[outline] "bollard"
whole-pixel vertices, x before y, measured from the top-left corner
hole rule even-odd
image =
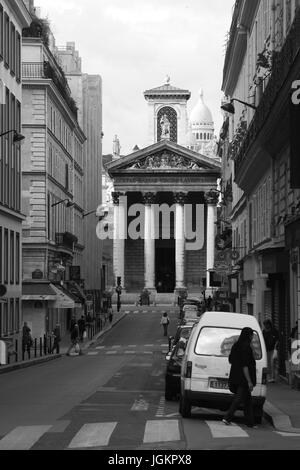
[[[47,339],[45,334],[44,337],[44,346],[43,344],[44,355],[47,355]]]
[[[44,356],[43,355],[43,351],[42,338],[40,338],[40,357]]]
[[[37,358],[37,338],[35,338],[34,343],[34,357]]]
[[[16,355],[15,359],[17,363],[19,360],[19,344],[18,339],[16,339],[15,344],[15,357]]]

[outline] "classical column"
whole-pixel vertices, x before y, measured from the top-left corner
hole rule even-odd
[[[126,217],[125,210],[125,206],[121,198],[124,194],[117,192],[113,192],[112,195],[114,206],[114,229],[113,252],[113,261],[115,281],[115,285],[117,285],[117,277],[121,277],[121,283],[122,287],[125,287],[125,240],[126,236],[125,229],[125,223]]]
[[[210,275],[210,271],[214,269],[215,257],[215,232],[216,210],[216,206],[218,202],[219,196],[218,192],[211,191],[205,194],[205,198],[207,206],[207,282],[206,289],[209,295],[211,294]]]
[[[145,288],[151,290],[155,290],[155,213],[154,206],[156,198],[156,194],[150,192],[143,195],[143,201],[145,205],[145,229],[144,238],[145,268]]]
[[[185,207],[187,195],[184,193],[180,192],[178,193],[174,193],[174,201],[176,205],[175,235],[176,245],[176,290],[186,289],[185,282]]]

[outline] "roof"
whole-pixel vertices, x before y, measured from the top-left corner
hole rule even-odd
[[[147,90],[144,93],[145,98],[157,97],[162,96],[166,97],[167,96],[172,96],[172,97],[176,96],[185,97],[189,100],[191,96],[191,92],[188,90],[181,89],[177,87],[172,86],[169,84],[165,84],[165,85],[155,88]]]

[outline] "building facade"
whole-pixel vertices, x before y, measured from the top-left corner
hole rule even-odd
[[[77,108],[66,78],[52,51],[54,40],[44,21],[34,15],[31,27],[24,31],[22,72],[23,80],[23,132],[26,138],[22,163],[22,211],[27,216],[23,224],[23,316],[31,328],[34,336],[38,337],[53,330],[56,323],[60,323],[62,334],[68,329],[72,315],[82,313],[85,299],[80,273],[82,272],[84,245],[84,147],[86,138],[77,120]],[[37,25],[45,32],[41,35],[38,31]]]
[[[7,292],[0,300],[0,339],[12,339],[15,348],[14,340],[19,339],[22,323],[22,267],[21,260],[22,226],[23,216],[21,212],[21,148],[14,145],[14,131],[21,132],[21,117],[22,97],[21,74],[21,45],[22,29],[30,24],[31,19],[28,11],[22,1],[8,1],[0,0],[0,7],[0,284],[5,286]]]
[[[149,123],[152,145],[142,150],[137,149],[132,154],[125,157],[115,158],[106,167],[114,186],[113,201],[115,206],[113,230],[115,286],[119,277],[127,294],[138,299],[138,295],[144,288],[152,293],[152,299],[157,302],[166,301],[174,301],[175,295],[184,290],[200,296],[205,288],[210,292],[210,271],[214,265],[214,243],[216,210],[218,195],[215,191],[220,173],[220,163],[216,160],[200,154],[187,148],[187,131],[188,125],[187,102],[190,97],[190,92],[171,86],[168,81],[164,86],[145,91],[144,96],[148,103],[149,113]]]
[[[83,74],[82,69],[81,59],[74,43],[70,42],[64,47],[58,47],[56,51],[59,62],[66,75],[72,94],[78,107],[78,121],[87,138],[84,150],[83,166],[84,172],[83,181],[84,195],[84,206],[88,215],[84,216],[84,241],[85,249],[83,258],[80,263],[86,293],[94,299],[92,308],[95,314],[99,314],[101,306],[101,293],[104,289],[101,278],[105,277],[106,268],[102,261],[103,247],[102,241],[97,237],[96,230],[97,223],[96,210],[102,203],[102,88],[102,76]]]
[[[300,11],[298,1],[243,0],[236,2],[231,27],[224,68],[223,90],[227,101],[233,100],[231,109],[225,106],[225,122],[221,133],[222,145],[219,150],[223,160],[223,192],[231,184],[233,193],[233,202],[223,210],[221,217],[231,223],[232,233],[228,236],[230,263],[229,284],[235,300],[235,310],[255,316],[261,323],[267,318],[271,318],[280,335],[279,373],[284,377],[289,376],[291,367],[289,334],[299,316],[299,274],[297,224],[300,199],[299,185],[293,183],[293,168],[291,164],[291,116],[290,109],[293,82],[299,78],[299,50]]]

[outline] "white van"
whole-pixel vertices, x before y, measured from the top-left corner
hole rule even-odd
[[[228,359],[233,345],[238,339],[243,328],[248,327],[253,329],[254,335],[252,346],[256,360],[257,376],[257,384],[252,393],[254,408],[255,421],[258,425],[262,421],[263,407],[266,396],[267,370],[267,354],[263,336],[260,326],[255,318],[247,315],[227,312],[206,312],[201,317],[198,324],[193,328],[182,363],[181,376],[181,391],[179,411],[184,418],[190,417],[192,406],[218,409],[224,411],[228,409],[232,401],[233,396],[228,387],[228,382],[231,366]]]

